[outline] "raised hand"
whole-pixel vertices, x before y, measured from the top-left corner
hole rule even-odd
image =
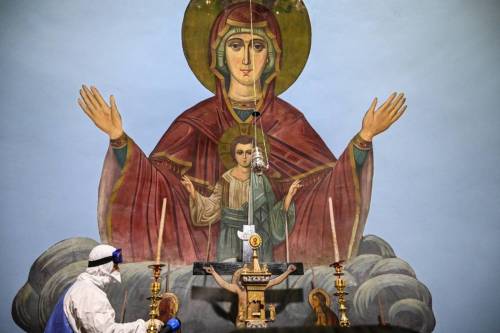
[[[110,139],[118,139],[123,133],[122,121],[116,105],[115,99],[113,95],[110,96],[110,107],[106,102],[98,90],[93,86],[89,89],[87,86],[83,85],[80,91],[81,98],[78,99],[78,103],[82,109],[89,117],[99,129],[109,135]]]
[[[295,180],[291,185],[287,194],[284,201],[284,210],[287,211],[292,201],[294,196],[297,192],[302,186],[300,183],[300,180]]]
[[[209,274],[213,274],[214,270],[213,266],[210,265],[209,267],[203,267],[204,270]]]
[[[288,266],[287,270],[291,272],[293,272],[297,269],[295,265],[292,264]]]
[[[359,134],[361,138],[367,141],[372,141],[373,137],[381,133],[387,129],[403,115],[406,109],[404,93],[394,93],[389,96],[389,98],[375,111],[377,103],[377,98],[374,99],[369,109],[364,116],[362,124],[362,128]]]
[[[192,199],[194,200],[196,196],[196,191],[190,179],[185,175],[184,175],[181,180],[181,184],[185,187]]]

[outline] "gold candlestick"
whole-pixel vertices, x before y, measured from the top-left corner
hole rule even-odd
[[[151,301],[150,308],[149,317],[151,320],[147,328],[147,333],[159,333],[154,323],[154,319],[159,319],[159,305],[162,298],[160,295],[161,288],[160,277],[162,268],[164,264],[155,263],[155,264],[147,266],[152,270],[153,276],[153,280],[150,287],[151,296],[147,299]]]
[[[337,291],[334,295],[338,297],[339,323],[340,327],[350,327],[350,322],[347,316],[347,308],[345,298],[348,293],[344,291],[347,285],[346,280],[342,279],[343,274],[343,265],[344,261],[341,260],[336,262],[331,265],[336,269],[334,275],[336,276],[335,285]]]
[[[153,280],[150,287],[151,296],[147,299],[151,301],[150,307],[149,318],[151,319],[146,332],[149,333],[158,333],[156,326],[153,319],[158,319],[160,314],[159,308],[160,302],[162,298],[160,295],[161,288],[161,284],[160,280],[161,270],[164,264],[160,264],[161,252],[165,219],[166,211],[166,198],[163,198],[161,216],[159,232],[158,234],[157,249],[155,264],[149,265],[148,268],[152,269],[153,276]]]

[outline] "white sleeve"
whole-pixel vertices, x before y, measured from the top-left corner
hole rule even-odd
[[[128,323],[115,323],[115,312],[110,303],[106,295],[102,292],[96,291],[93,287],[85,290],[86,294],[82,297],[76,297],[72,299],[70,307],[71,314],[74,318],[73,324],[76,324],[77,332],[100,333],[145,333],[147,328],[144,320],[140,319],[136,321]]]
[[[144,320],[140,319],[136,321],[128,323],[115,323],[115,312],[106,296],[105,299],[100,299],[93,309],[90,313],[88,311],[81,313],[82,317],[82,322],[87,324],[85,325],[88,333],[146,333],[146,325]]]
[[[213,192],[209,197],[205,197],[197,192],[194,200],[190,197],[189,201],[189,205],[192,224],[195,226],[207,226],[216,222],[220,220],[221,207],[222,187],[220,183],[217,183]]]
[[[103,304],[99,307],[95,307],[95,311],[89,312],[84,312],[80,313],[81,317],[81,321],[87,332],[92,333],[146,333],[146,324],[144,320],[140,319],[134,322],[126,323],[115,323],[115,313],[108,301],[107,305]]]

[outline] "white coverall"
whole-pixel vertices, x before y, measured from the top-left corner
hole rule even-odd
[[[134,322],[126,323],[115,323],[115,312],[110,303],[103,289],[108,284],[120,279],[116,271],[111,274],[113,269],[113,261],[99,266],[87,268],[86,271],[78,276],[76,281],[68,290],[64,298],[64,312],[72,328],[75,333],[145,333],[147,328],[145,320],[140,319]],[[90,252],[89,260],[97,260],[111,255],[115,248],[108,245],[99,245]]]

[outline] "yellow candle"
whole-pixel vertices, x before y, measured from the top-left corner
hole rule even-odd
[[[166,209],[166,198],[163,198],[162,210],[161,215],[160,227],[159,229],[157,245],[156,262],[158,264],[160,263],[161,251],[162,242],[163,238],[163,234],[165,217]]]
[[[331,226],[333,241],[335,262],[339,262],[340,260],[339,250],[338,245],[336,233],[335,222],[334,218],[333,209],[332,198],[330,197],[328,198],[329,206],[329,210]]]

